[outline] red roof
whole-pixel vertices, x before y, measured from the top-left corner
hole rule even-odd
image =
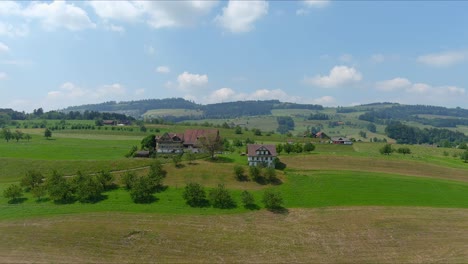
[[[184,144],[185,145],[195,145],[197,142],[198,138],[208,134],[213,134],[218,135],[219,133],[220,132],[216,129],[205,130],[203,129],[193,129],[189,130],[186,130],[183,136]]]
[[[266,149],[270,152],[271,156],[277,156],[276,147],[275,145],[271,144],[271,145],[253,144],[249,144],[247,145],[248,149],[248,156],[257,156],[256,151],[262,148],[262,147]]]

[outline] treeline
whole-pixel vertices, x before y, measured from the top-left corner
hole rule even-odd
[[[399,144],[442,144],[445,146],[448,141],[450,147],[464,142],[468,142],[468,136],[460,132],[456,132],[446,129],[429,128],[420,129],[416,127],[405,125],[400,122],[393,122],[388,124],[385,130],[386,135],[391,138],[395,139]]]
[[[466,124],[468,116],[468,110],[459,107],[455,108],[448,108],[435,106],[419,105],[397,105],[399,106],[394,106],[377,110],[373,110],[365,113],[359,116],[359,119],[380,124],[388,123],[389,120],[402,120],[409,121],[424,122],[427,124],[439,127],[453,127],[457,125],[461,125]],[[431,119],[421,118],[417,116],[425,114],[430,115],[440,115],[445,116],[456,117],[458,118],[452,118],[445,121],[441,118]]]
[[[110,120],[127,121],[131,121],[136,120],[132,117],[130,117],[123,114],[115,113],[92,111],[87,110],[83,112],[75,111],[66,112],[52,111],[44,112],[42,108],[34,109],[33,113],[28,113],[15,111],[11,109],[0,109],[0,125],[7,125],[10,121],[17,120],[33,120],[37,119],[46,120]]]

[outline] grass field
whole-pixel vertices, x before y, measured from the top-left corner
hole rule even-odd
[[[197,117],[203,115],[203,111],[196,110],[180,109],[152,109],[154,110],[150,110],[142,115],[146,118],[172,116],[176,117],[189,116]]]
[[[312,153],[282,154],[279,159],[287,165],[286,170],[277,172],[281,185],[261,185],[254,182],[240,182],[234,179],[233,167],[242,164],[248,172],[246,157],[239,155],[245,148],[221,155],[219,161],[197,160],[195,165],[184,164],[178,169],[167,159],[163,159],[168,175],[164,182],[169,187],[163,192],[155,194],[156,201],[150,204],[133,204],[128,192],[122,188],[104,193],[105,199],[93,204],[55,204],[48,200],[37,202],[28,192],[23,203],[11,204],[0,196],[0,262],[249,262],[350,262],[354,263],[397,262],[425,263],[430,262],[446,262],[459,263],[468,261],[468,164],[453,156],[462,150],[411,146],[411,155],[393,154],[389,156],[379,155],[379,149],[383,144],[357,143],[351,146],[318,144]],[[36,169],[48,175],[54,168],[66,175],[73,175],[79,170],[89,173],[105,170],[111,170],[118,179],[126,169],[135,169],[136,174],[145,175],[152,159],[128,159],[123,157],[133,144],[138,146],[145,133],[124,131],[71,130],[55,131],[52,140],[43,139],[42,130],[29,129],[34,138],[29,142],[0,142],[0,194],[10,183],[17,183],[29,169]],[[235,209],[191,208],[182,199],[183,187],[190,182],[197,182],[209,189],[223,183],[230,191],[239,206]],[[282,214],[274,214],[263,209],[262,194],[268,187],[281,191],[287,211]],[[279,135],[251,137],[251,130],[236,136],[231,129],[221,129],[221,135],[229,139],[250,137],[259,142],[284,142],[287,138]],[[253,193],[259,210],[249,210],[242,207],[240,194],[245,189]],[[148,128],[179,132],[194,126],[148,125]]]

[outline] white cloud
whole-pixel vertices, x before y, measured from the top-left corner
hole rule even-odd
[[[253,23],[268,14],[269,3],[265,1],[229,1],[227,6],[223,8],[222,15],[216,16],[215,21],[222,27],[233,33],[241,33],[250,31],[254,28]]]
[[[336,66],[331,69],[330,74],[325,76],[319,75],[311,78],[307,76],[304,81],[308,84],[321,87],[336,87],[350,84],[358,82],[362,80],[362,74],[352,67],[342,66]]]
[[[311,101],[315,104],[318,104],[328,106],[332,106],[336,104],[336,99],[334,97],[330,96],[325,96],[318,98]]]
[[[241,100],[235,98],[239,98],[239,95],[236,95],[236,92],[230,88],[222,88],[213,92],[203,100],[206,103],[218,103],[223,102]]]
[[[7,16],[16,15],[20,15],[22,11],[21,10],[21,6],[17,3],[13,1],[0,1],[0,16],[4,17]]]
[[[110,19],[128,21],[134,21],[140,18],[143,13],[143,9],[139,7],[137,2],[125,1],[90,1],[88,5],[91,5],[95,12],[98,16],[104,19]]]
[[[9,47],[5,44],[1,42],[0,43],[0,53],[7,52],[9,51]]]
[[[305,6],[312,8],[322,8],[328,6],[330,2],[329,0],[304,0],[303,2]]]
[[[91,94],[96,98],[105,98],[109,96],[118,96],[123,95],[126,93],[125,88],[120,84],[117,83],[109,85],[104,85],[98,88],[95,93]]]
[[[135,95],[139,96],[144,94],[145,93],[145,89],[138,89],[134,91]]]
[[[120,33],[124,33],[125,32],[125,28],[121,26],[119,26],[112,24],[106,24],[105,27],[107,30]]]
[[[156,72],[159,73],[165,74],[170,73],[170,68],[167,66],[159,66],[156,68]]]
[[[177,80],[178,84],[178,88],[181,90],[188,90],[191,88],[201,87],[205,86],[208,82],[208,77],[205,73],[204,75],[188,73],[189,72],[184,72],[178,76]]]
[[[194,101],[199,101],[202,103],[212,103],[229,102],[243,100],[279,100],[285,102],[299,102],[303,100],[303,98],[298,96],[291,96],[287,94],[287,93],[280,89],[275,89],[271,90],[267,89],[261,89],[254,91],[251,93],[239,93],[230,88],[222,88],[212,92],[207,96],[197,99],[197,97],[192,95],[188,95],[183,98],[190,98]]]
[[[468,52],[466,51],[447,51],[449,52],[436,53],[419,56],[417,59],[420,62],[430,66],[440,67],[444,67],[451,66],[458,63],[468,60]]]
[[[301,5],[304,7],[297,10],[296,11],[296,15],[300,15],[299,16],[303,15],[307,15],[310,13],[310,9],[314,8],[319,9],[319,8],[323,8],[329,5],[330,1],[328,0],[305,0],[301,2]]]
[[[90,28],[94,28],[96,26],[89,18],[85,10],[72,4],[69,4],[64,1],[55,1],[50,3],[38,2],[33,2],[21,11],[21,15],[29,19],[35,19],[39,20],[43,27],[47,30],[54,30],[61,27],[74,31]]]
[[[0,72],[0,80],[5,80],[9,77],[8,76],[5,72]]]
[[[28,35],[29,31],[28,27],[25,25],[18,26],[14,26],[10,24],[5,24],[7,23],[0,22],[0,36],[15,37],[23,37],[27,35]]]
[[[406,90],[407,92],[414,93],[425,94],[429,92],[432,88],[430,85],[422,83],[416,83],[412,85],[407,89]]]
[[[460,88],[455,86],[445,86],[447,87],[442,87],[440,88],[442,91],[444,93],[455,96],[461,96],[465,94],[465,90],[464,88]]]
[[[376,83],[376,88],[381,91],[393,91],[409,87],[411,86],[411,82],[407,79],[398,77],[390,80],[381,81]]]

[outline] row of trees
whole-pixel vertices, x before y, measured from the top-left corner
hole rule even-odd
[[[315,145],[310,142],[304,143],[304,144],[297,142],[295,143],[291,143],[277,144],[276,146],[276,150],[278,154],[279,154],[284,151],[285,152],[288,154],[292,153],[290,152],[299,153],[306,152],[310,152],[315,150]]]
[[[450,143],[450,145],[455,145],[464,142],[468,142],[468,137],[464,134],[460,132],[456,132],[446,129],[438,129],[434,128],[430,129],[427,128],[421,129],[403,124],[400,122],[393,122],[388,124],[385,131],[388,137],[395,139],[397,143],[404,144],[418,144],[429,143],[427,144],[441,143],[446,141]]]
[[[2,138],[6,140],[8,142],[11,140],[16,140],[17,142],[22,139],[29,141],[31,139],[31,135],[23,133],[23,132],[19,130],[15,130],[13,133],[9,128],[2,128],[2,129],[0,132],[0,138]]]
[[[230,192],[221,184],[215,188],[210,190],[208,193],[202,185],[197,183],[189,183],[184,187],[183,197],[187,204],[192,207],[204,207],[211,206],[215,208],[225,209],[229,209],[237,207],[237,203],[233,198]],[[280,192],[269,189],[264,192],[262,200],[265,207],[270,210],[278,210],[283,209],[283,199]],[[256,203],[253,194],[247,191],[243,191],[241,194],[241,200],[244,207],[250,209],[257,209],[260,207]]]
[[[249,167],[249,174],[247,175],[244,167],[240,165],[236,165],[234,168],[234,172],[235,178],[239,181],[247,181],[251,180],[261,184],[269,184],[267,183],[276,184],[280,184],[281,182],[279,178],[277,177],[275,168],[270,167],[252,166]]]

